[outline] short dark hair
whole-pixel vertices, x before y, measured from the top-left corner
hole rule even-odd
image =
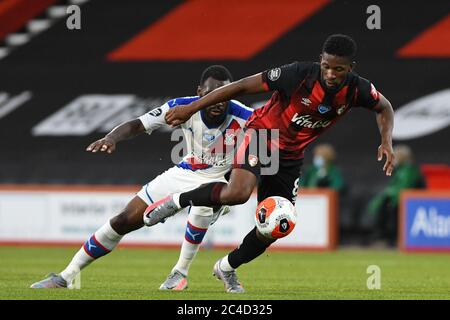
[[[210,77],[217,80],[224,81],[229,80],[231,83],[233,80],[233,78],[229,70],[225,67],[221,65],[212,65],[205,69],[202,74],[200,80],[200,84],[203,85],[206,80]]]
[[[323,45],[322,52],[341,57],[345,57],[351,60],[355,59],[357,48],[356,42],[350,37],[346,35],[342,34],[333,34],[326,39]]]

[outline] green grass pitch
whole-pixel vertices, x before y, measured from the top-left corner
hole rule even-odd
[[[193,300],[210,299],[214,300],[241,299],[251,300],[256,299],[296,300],[305,299],[450,299],[450,254],[406,254],[395,251],[373,250],[340,250],[328,253],[277,252],[268,251],[254,261],[239,268],[238,274],[247,292],[241,295],[225,293],[221,282],[212,277],[212,267],[215,261],[227,252],[222,250],[201,250],[193,264],[189,276],[189,289],[183,292],[160,292],[158,288],[178,258],[179,250],[142,249],[119,248],[82,271],[80,290],[37,290],[29,289],[30,284],[40,279],[49,272],[60,272],[79,248],[48,248],[0,247],[0,299],[114,299]],[[369,275],[366,268],[371,265],[378,265],[381,271],[381,289],[369,290],[366,283]]]

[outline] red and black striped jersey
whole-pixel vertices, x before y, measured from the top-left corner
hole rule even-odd
[[[352,72],[348,74],[346,79],[338,88],[331,90],[322,83],[320,73],[320,64],[311,62],[296,62],[263,72],[263,81],[267,90],[275,91],[272,96],[262,108],[256,110],[246,123],[246,128],[263,129],[279,129],[279,146],[281,159],[299,159],[303,157],[305,148],[321,134],[329,128],[353,107],[373,108],[379,102],[379,93],[371,82]]]

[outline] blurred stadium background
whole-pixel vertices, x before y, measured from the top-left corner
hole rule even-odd
[[[398,247],[408,251],[450,251],[450,86],[450,3],[444,0],[418,1],[336,1],[322,0],[234,1],[196,0],[192,1],[46,0],[2,0],[0,7],[0,243],[6,245],[46,245],[79,244],[109,217],[117,213],[133,192],[172,165],[170,158],[172,148],[178,141],[171,141],[169,129],[121,143],[113,155],[91,154],[83,151],[89,143],[101,137],[121,122],[134,118],[174,97],[195,94],[202,70],[212,64],[224,64],[236,79],[296,60],[317,60],[323,41],[331,33],[346,33],[358,43],[357,72],[371,81],[391,101],[396,112],[394,143],[404,143],[411,147],[427,181],[427,189],[405,199]],[[328,190],[305,191],[305,210],[299,212],[309,216],[302,226],[301,217],[297,234],[283,246],[293,250],[340,251],[351,245],[361,245],[371,226],[365,219],[364,211],[370,198],[389,182],[376,158],[379,136],[374,114],[361,110],[355,110],[319,139],[318,143],[329,142],[336,150],[338,163],[348,184],[348,194],[345,199],[338,199]],[[253,203],[220,220],[205,242],[205,248],[222,248],[236,245],[252,224],[251,216]],[[179,216],[177,222],[154,231],[144,230],[129,239],[128,244],[138,246],[177,247],[183,237],[185,216]],[[381,30],[367,29],[367,7],[373,3],[381,7]],[[67,6],[77,4],[81,11],[81,29],[69,30]],[[256,109],[267,99],[268,95],[244,96],[241,101]],[[5,261],[21,264],[20,251],[2,248]],[[410,229],[418,214],[424,224],[422,233],[411,234]],[[71,251],[53,267],[48,261],[42,266],[60,268],[75,250]],[[34,270],[24,274],[31,278],[50,270]],[[169,271],[170,261],[161,270],[161,278]],[[436,263],[443,262],[449,256],[437,256]],[[311,153],[306,156],[306,165],[311,164]],[[308,238],[304,243],[301,238],[309,231]],[[32,252],[29,259],[40,260]],[[176,252],[170,258],[175,262]]]

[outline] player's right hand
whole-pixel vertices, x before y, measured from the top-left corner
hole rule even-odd
[[[90,144],[86,149],[86,151],[96,153],[94,152],[100,151],[104,152],[111,153],[116,149],[116,142],[112,139],[108,137],[104,137],[104,138],[98,140]]]
[[[187,121],[193,114],[191,104],[183,106],[180,106],[172,108],[166,113],[165,118],[166,123],[172,127],[175,127]]]

